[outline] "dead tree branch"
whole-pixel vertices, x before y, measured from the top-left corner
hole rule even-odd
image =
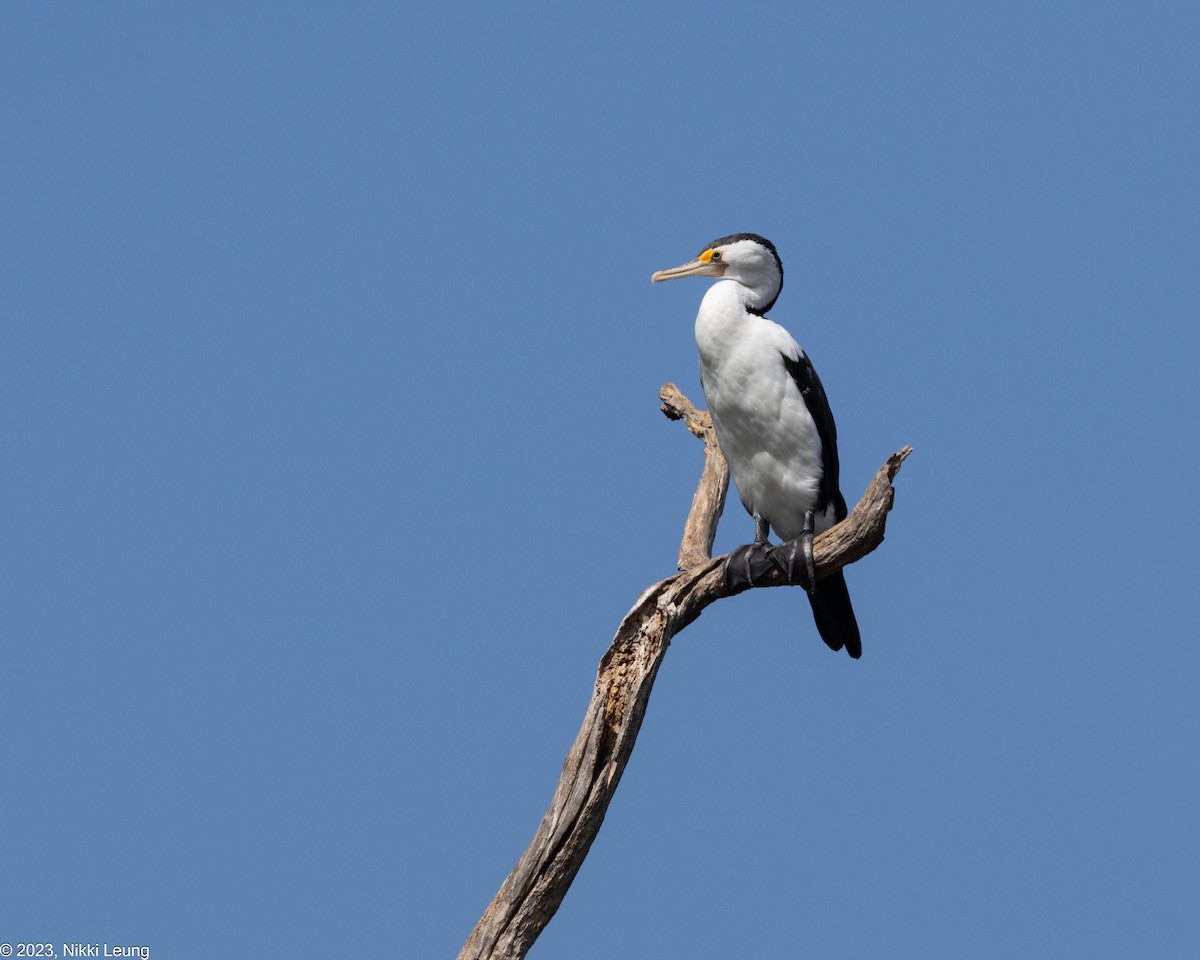
[[[647,588],[621,622],[612,643],[600,662],[594,691],[580,731],[564,762],[561,780],[536,834],[470,935],[457,960],[521,960],[556,911],[595,839],[635,743],[659,666],[672,638],[713,602],[731,594],[724,584],[723,557],[712,559],[711,550],[730,478],[707,412],[699,410],[672,384],[665,384],[660,394],[663,412],[671,419],[683,419],[691,432],[705,442],[705,465],[685,526],[679,557],[679,573]],[[846,520],[814,539],[814,553],[819,579],[866,555],[883,541],[886,519],[894,500],[892,481],[912,448],[906,446],[888,458]],[[779,575],[760,586],[783,585]]]

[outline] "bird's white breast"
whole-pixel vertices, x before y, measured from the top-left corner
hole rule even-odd
[[[772,321],[747,312],[736,282],[725,281],[712,285],[702,302],[695,326],[703,388],[721,448],[726,457],[741,500],[748,511],[767,520],[780,538],[790,539],[800,534],[805,512],[817,503],[822,472],[822,448],[816,426],[796,385],[784,364],[784,357],[795,361],[801,354],[800,347],[784,329]],[[817,516],[817,531],[829,527],[831,517]]]

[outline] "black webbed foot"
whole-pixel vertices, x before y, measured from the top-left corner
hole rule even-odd
[[[756,538],[754,543],[739,547],[730,554],[723,569],[726,588],[735,592],[756,586],[765,576],[777,569],[789,585],[801,585],[812,597],[815,592],[815,563],[812,545],[816,514],[811,510],[806,512],[801,534],[777,546],[771,546],[767,539],[769,526],[765,520],[755,514]]]
[[[808,593],[812,593],[811,585],[814,581],[814,574],[811,565],[811,539],[808,540],[809,551],[805,552],[805,539],[802,535],[773,548],[772,559],[775,565],[780,571],[789,585],[799,585],[804,587]]]
[[[804,554],[807,583],[806,589],[810,596],[814,594],[816,581],[815,563],[812,542],[812,535],[809,534],[802,539],[802,546]]]
[[[803,554],[807,579],[807,589],[811,597],[814,593],[816,581],[815,570],[815,562],[813,548],[813,538],[815,526],[815,514],[813,510],[808,510],[805,514],[804,524],[800,538],[801,548]]]
[[[772,560],[783,575],[789,585],[802,585],[810,595],[814,596],[816,579],[815,574],[815,563],[812,543],[815,523],[815,515],[813,511],[807,511],[800,535],[775,547],[772,553]]]
[[[726,588],[732,591],[738,591],[751,588],[776,567],[771,556],[774,549],[766,541],[740,546],[730,553],[724,568],[724,579]]]

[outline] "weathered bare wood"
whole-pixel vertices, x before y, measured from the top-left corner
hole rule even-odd
[[[689,430],[705,444],[705,463],[692,503],[685,526],[678,558],[678,570],[686,571],[710,561],[718,521],[723,511],[729,480],[728,466],[717,442],[710,415],[707,411],[698,411],[683,393],[672,383],[666,383],[661,390],[662,410],[671,420],[683,419]]]
[[[728,471],[706,411],[698,411],[673,384],[666,384],[660,394],[666,416],[684,420],[690,431],[705,442],[705,466],[686,522],[679,557],[680,572],[647,588],[622,620],[610,646],[600,662],[594,690],[582,726],[566,758],[559,784],[534,838],[471,933],[458,960],[520,960],[555,913],[594,841],[634,746],[659,666],[674,635],[696,619],[707,605],[732,593],[723,582],[724,557],[711,558],[711,549],[728,485]],[[818,580],[867,554],[883,541],[886,518],[894,499],[893,479],[912,448],[906,446],[888,458],[846,520],[814,539],[814,551]],[[782,577],[766,578],[760,586],[782,585]]]

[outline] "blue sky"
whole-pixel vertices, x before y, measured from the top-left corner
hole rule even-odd
[[[156,956],[454,956],[542,816],[616,623],[645,585],[670,574],[701,460],[699,444],[657,411],[657,388],[669,379],[700,400],[691,327],[703,282],[650,287],[649,276],[729,232],[758,231],[778,245],[788,281],[773,313],[814,357],[838,417],[844,493],[854,502],[887,454],[910,442],[886,544],[848,572],[866,651],[859,663],[825,649],[796,590],[755,591],[712,607],[670,649],[638,745],[596,845],[531,958],[920,957],[1194,957],[1200,948],[1195,588],[1200,242],[1199,12],[1194,4],[687,4],[24,4],[0,13],[0,121],[5,132],[0,347],[4,696],[0,704],[0,941],[148,943]],[[753,523],[731,502],[717,548],[749,540]]]

